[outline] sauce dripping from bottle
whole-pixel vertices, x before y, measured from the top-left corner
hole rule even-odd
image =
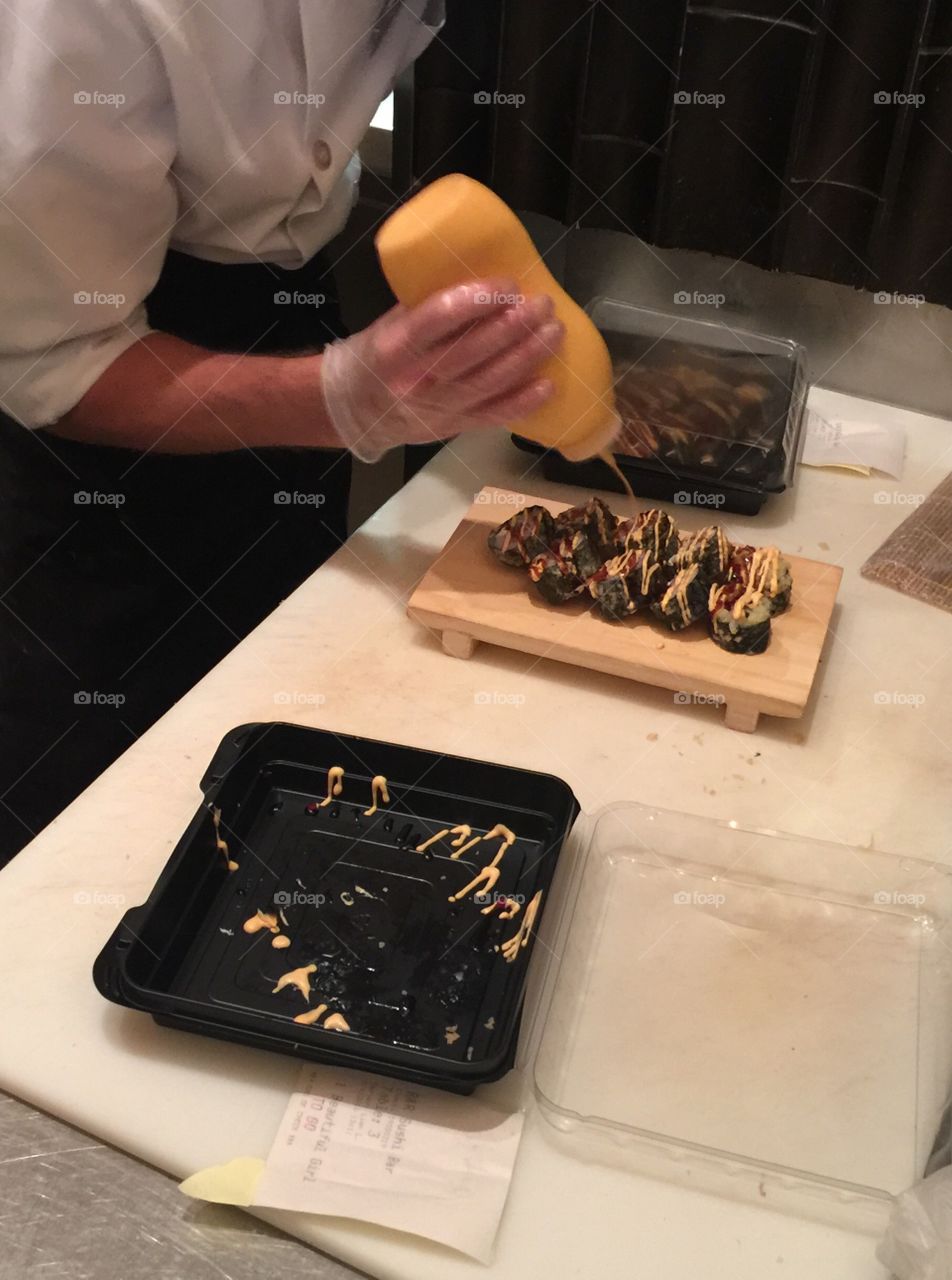
[[[627,496],[635,503],[636,497],[628,480],[620,468],[610,449],[600,450],[597,456],[606,464],[615,475],[621,483]]]

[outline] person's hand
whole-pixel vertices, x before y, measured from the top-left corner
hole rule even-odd
[[[395,307],[366,329],[324,349],[321,372],[322,390],[329,417],[342,443],[363,461],[375,461],[388,449],[398,444],[442,441],[473,427],[492,427],[519,421],[543,405],[555,391],[551,380],[539,375],[539,367],[558,351],[565,331],[548,296],[522,297],[514,280],[488,279],[464,284],[436,293],[415,308]]]

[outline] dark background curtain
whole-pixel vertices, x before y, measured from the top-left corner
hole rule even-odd
[[[773,269],[793,271],[868,289],[901,291],[952,305],[952,0],[752,0],[691,3],[669,0],[449,0],[447,26],[417,65],[411,172],[417,181],[460,170],[489,183],[509,204],[575,224],[630,232],[658,246],[705,250]]]

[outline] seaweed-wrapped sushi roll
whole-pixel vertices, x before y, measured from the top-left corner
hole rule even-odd
[[[669,570],[643,549],[634,548],[609,560],[588,581],[588,588],[603,615],[614,620],[628,617],[658,600],[663,593],[670,574]]]
[[[724,581],[741,581],[746,582],[749,576],[751,563],[756,550],[754,546],[747,544],[737,544],[733,546]]]
[[[533,559],[529,565],[529,576],[541,596],[548,602],[554,604],[563,604],[583,590],[584,584],[571,561],[562,557],[557,551],[550,548],[542,552]]]
[[[618,519],[603,500],[595,495],[584,504],[567,509],[554,518],[555,537],[559,539],[581,532],[585,533],[602,562],[616,553],[616,533]]]
[[[501,524],[489,534],[488,543],[490,549],[503,564],[514,567],[520,567],[529,564],[534,557],[542,553],[557,536],[553,517],[545,508],[535,505],[524,508]]]
[[[675,571],[668,581],[662,596],[651,605],[651,612],[673,632],[685,629],[707,614],[709,598],[709,581],[702,573],[697,563]]]
[[[638,609],[639,605],[632,592],[632,581],[642,554],[638,549],[622,554],[604,563],[587,583],[589,592],[595,601],[599,611],[606,618],[616,621],[632,616]]]
[[[727,573],[731,561],[732,549],[722,527],[715,525],[711,525],[686,536],[673,558],[673,563],[676,568],[685,568],[694,563],[698,564],[702,573],[711,581],[721,580]]]
[[[553,548],[561,558],[570,563],[580,578],[586,580],[599,571],[604,563],[604,558],[597,549],[586,530],[580,529],[560,539]]]
[[[777,547],[764,547],[758,549],[753,558],[751,568],[751,581],[756,588],[763,591],[773,616],[783,612],[789,607],[792,595],[792,574],[788,562]]]
[[[639,539],[637,534],[638,524],[638,517],[621,517],[616,525],[614,555],[618,555],[639,549]]]
[[[743,582],[735,580],[711,587],[709,599],[709,619],[711,636],[715,643],[727,651],[744,654],[761,654],[768,648],[771,635],[771,611],[768,597],[763,594],[751,595]]]
[[[640,549],[637,553],[637,562],[630,574],[632,595],[639,607],[646,608],[658,601],[666,590],[671,574],[670,567],[659,560],[647,549]]]
[[[639,548],[648,551],[657,561],[666,562],[677,552],[679,544],[679,536],[676,524],[667,513],[659,509],[651,509],[641,513],[633,522],[626,522],[620,533],[625,550]]]
[[[740,582],[759,598],[761,594],[767,598],[771,615],[782,613],[789,606],[792,592],[792,576],[789,564],[776,547],[763,547],[741,546],[734,548],[726,577],[726,582]]]

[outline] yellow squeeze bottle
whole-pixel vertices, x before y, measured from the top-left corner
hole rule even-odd
[[[378,230],[375,241],[383,272],[396,298],[406,306],[415,306],[437,291],[474,279],[497,276],[514,278],[524,295],[549,294],[566,332],[561,350],[539,368],[539,375],[551,379],[556,389],[554,397],[537,411],[513,425],[519,434],[560,452],[573,462],[606,453],[618,431],[610,356],[604,340],[588,316],[559,286],[541,259],[529,235],[511,209],[487,187],[463,175],[455,173],[431,183],[398,209]]]

